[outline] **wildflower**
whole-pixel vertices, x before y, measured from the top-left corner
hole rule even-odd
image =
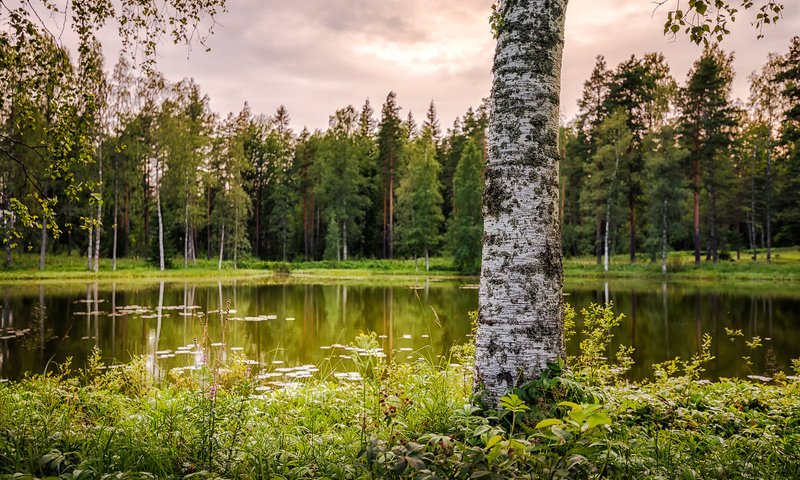
[[[215,382],[210,386],[209,391],[209,399],[213,401],[215,400],[217,391],[218,389],[218,384]]]

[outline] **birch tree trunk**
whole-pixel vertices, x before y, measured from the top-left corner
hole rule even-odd
[[[348,260],[347,236],[347,221],[345,221],[344,220],[342,229],[343,233],[342,235],[343,243],[343,260],[346,261]]]
[[[506,389],[537,377],[549,363],[564,357],[562,284],[563,279],[559,206],[559,154],[558,147],[560,79],[566,0],[505,0],[498,5],[502,17],[495,56],[489,132],[489,149],[485,177],[483,258],[479,295],[479,319],[476,340],[476,387],[483,389],[487,401],[493,406]]]
[[[222,266],[223,256],[224,252],[225,226],[223,222],[222,226],[220,240],[219,257],[218,266],[218,270],[221,270]]]
[[[96,274],[99,270],[99,262],[100,240],[102,220],[103,176],[103,163],[102,156],[98,154],[98,171],[99,175],[98,191],[97,219],[94,250],[94,262],[93,269]]]
[[[89,222],[88,233],[87,261],[87,268],[89,272],[93,271],[93,259],[92,255],[93,249],[93,222]]]
[[[667,217],[668,200],[666,198],[663,203],[662,218],[662,236],[661,240],[662,260],[662,274],[667,274],[667,249],[668,245],[667,238],[667,230],[668,226]]]
[[[184,269],[188,268],[189,248],[189,205],[188,192],[187,194],[184,216]],[[186,190],[188,191],[188,186]]]
[[[119,212],[118,204],[119,198],[118,181],[115,175],[114,184],[114,203],[113,226],[113,233],[112,256],[112,271],[116,271],[117,267],[117,259],[118,237],[118,210]],[[117,175],[119,174],[117,173],[114,174]]]
[[[609,238],[610,222],[611,210],[610,199],[607,208],[605,222],[604,245],[604,255],[603,260],[604,264],[604,272],[608,274],[609,266]]]
[[[771,263],[772,256],[771,227],[771,212],[772,190],[773,186],[771,162],[771,132],[768,140],[766,164],[767,187],[766,200],[766,259],[767,263]]]
[[[42,272],[45,268],[46,244],[47,240],[47,219],[43,216],[42,220],[41,229],[40,257],[39,262],[39,268]]]
[[[160,187],[159,168],[157,164],[156,169],[156,195],[157,207],[158,229],[160,271],[165,271],[164,246],[163,223],[160,193]]]
[[[610,229],[611,207],[615,192],[616,177],[618,170],[620,158],[619,152],[617,151],[617,147],[615,144],[615,165],[607,200],[607,205],[605,223],[604,248],[604,272],[607,273],[609,269],[609,241]],[[635,259],[635,252],[631,258],[632,263]]]

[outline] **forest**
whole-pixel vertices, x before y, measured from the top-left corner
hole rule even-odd
[[[0,215],[6,268],[13,266],[15,251],[38,251],[42,270],[49,254],[85,255],[88,270],[98,270],[101,258],[137,257],[146,258],[161,269],[190,265],[199,257],[239,263],[247,259],[286,261],[361,258],[413,258],[426,267],[431,256],[451,256],[458,271],[473,273],[479,270],[483,232],[481,206],[489,108],[486,101],[443,128],[433,101],[420,120],[402,110],[397,94],[390,92],[377,111],[368,98],[362,106],[347,105],[330,115],[328,129],[292,131],[290,113],[282,105],[272,114],[253,113],[246,103],[240,112],[222,115],[210,110],[209,98],[191,78],[173,84],[154,72],[143,76],[124,55],[107,74],[99,44],[82,50],[76,64],[64,49],[39,38],[30,48],[44,49],[49,63],[59,66],[57,79],[42,87],[35,78],[3,77],[2,152],[0,159]],[[750,95],[746,100],[732,99],[733,56],[716,46],[706,47],[683,82],[674,77],[662,53],[633,56],[612,68],[601,55],[584,87],[577,117],[563,123],[561,130],[561,211],[564,253],[569,256],[594,256],[608,268],[608,256],[627,252],[631,261],[666,261],[669,250],[694,250],[696,262],[756,258],[760,248],[770,261],[772,247],[795,245],[800,237],[800,42],[796,36],[783,54],[770,54],[760,70],[749,75]],[[36,53],[19,48],[2,53],[13,62]],[[62,130],[74,135],[74,142],[54,142]]]

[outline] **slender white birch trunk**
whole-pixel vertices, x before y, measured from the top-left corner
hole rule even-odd
[[[348,260],[347,236],[347,221],[344,221],[343,224],[342,232],[343,232],[342,236],[343,244],[343,260],[346,261]]]
[[[102,203],[103,181],[103,165],[102,156],[98,154],[98,170],[99,176],[98,191],[97,218],[95,239],[94,252],[94,262],[93,269],[96,274],[99,270],[99,261],[100,241],[102,221]]]
[[[606,217],[605,222],[604,245],[604,272],[608,273],[609,267],[609,239],[610,221],[611,211],[610,198],[607,205]]]
[[[163,222],[160,193],[160,175],[158,162],[157,160],[156,171],[156,193],[157,207],[158,229],[160,271],[165,271],[164,246]]]
[[[117,257],[118,235],[118,182],[115,176],[114,185],[114,214],[113,223],[114,221],[113,230],[112,259],[112,271],[116,271],[117,267]]]
[[[42,219],[41,230],[40,256],[39,264],[39,268],[42,272],[45,268],[46,244],[47,240],[47,220],[44,216]]]
[[[184,230],[184,269],[188,268],[189,246],[189,207],[188,192],[185,207]]]
[[[88,229],[88,236],[87,259],[87,268],[89,272],[93,271],[93,258],[92,254],[93,250],[93,222],[90,222]]]
[[[609,267],[609,241],[610,229],[611,207],[614,195],[617,174],[619,165],[620,157],[618,150],[618,145],[615,145],[614,151],[615,153],[615,164],[608,195],[607,202],[607,207],[605,224],[604,247],[604,272],[608,273]]]
[[[504,0],[498,5],[503,21],[499,28],[493,72],[488,156],[485,177],[483,258],[479,295],[479,319],[476,340],[476,387],[483,389],[486,400],[492,405],[509,388],[537,377],[549,363],[564,357],[561,236],[559,217],[559,155],[558,144],[560,79],[566,0]]]
[[[667,274],[667,246],[668,248],[667,239],[667,215],[668,201],[666,198],[663,203],[662,218],[662,236],[661,240],[662,260],[662,274]]]
[[[238,256],[238,240],[239,236],[238,229],[239,226],[238,221],[238,208],[234,208],[235,215],[234,226],[233,249],[233,268],[237,270]]]
[[[224,222],[222,225],[220,240],[219,257],[218,266],[218,270],[221,270],[222,266],[223,256],[224,250],[225,228]]]

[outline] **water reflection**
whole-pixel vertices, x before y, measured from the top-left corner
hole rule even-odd
[[[27,372],[41,372],[71,355],[80,367],[95,346],[109,363],[129,361],[133,356],[145,355],[148,370],[162,376],[170,369],[196,367],[206,356],[215,355],[225,359],[238,352],[270,369],[320,365],[330,359],[349,355],[330,346],[350,343],[359,332],[375,331],[388,358],[399,361],[444,358],[452,345],[465,341],[470,330],[468,312],[477,308],[477,290],[463,282],[426,281],[405,286],[357,285],[351,284],[323,285],[269,284],[243,280],[229,282],[187,283],[29,284],[0,286],[0,378],[19,378]],[[716,358],[709,367],[709,376],[741,376],[787,370],[791,359],[800,356],[800,293],[790,285],[782,290],[771,284],[760,291],[758,286],[728,287],[718,285],[623,282],[567,282],[567,299],[578,311],[592,302],[614,302],[615,310],[627,317],[615,332],[613,348],[623,345],[635,347],[633,378],[648,377],[652,364],[676,357],[688,358],[698,351],[706,334],[713,336],[712,353]],[[751,352],[744,342],[760,336],[764,346]],[[199,345],[205,331],[214,346],[205,352]],[[729,339],[725,329],[741,330],[744,336]],[[580,335],[568,345],[568,353],[575,355]],[[750,356],[750,367],[741,359]]]

